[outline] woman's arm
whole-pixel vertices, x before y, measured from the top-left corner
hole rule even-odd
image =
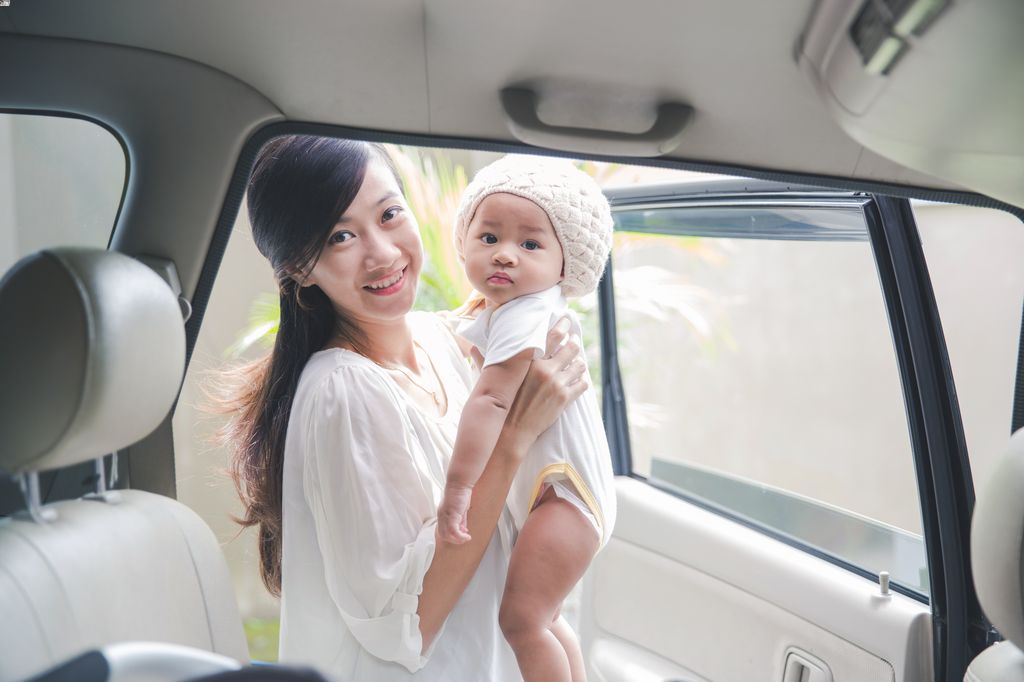
[[[587,387],[585,362],[579,357],[581,347],[575,339],[558,348],[567,328],[561,320],[548,335],[547,356],[532,363],[513,405],[493,451],[474,489],[468,523],[471,540],[461,545],[438,543],[424,579],[417,610],[424,651],[428,648],[475,572],[490,541],[515,475],[527,451],[539,435],[550,426],[570,402],[583,394]]]

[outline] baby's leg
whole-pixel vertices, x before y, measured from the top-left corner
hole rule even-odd
[[[578,638],[565,618],[559,615],[552,623],[550,629],[565,650],[569,661],[572,682],[586,682],[585,663]]]
[[[557,497],[549,489],[535,509],[529,514],[513,549],[499,617],[500,626],[516,657],[525,682],[545,681],[584,682],[585,676],[579,644],[571,630],[558,616],[562,602],[586,570],[599,546],[599,539],[595,528],[572,504]]]

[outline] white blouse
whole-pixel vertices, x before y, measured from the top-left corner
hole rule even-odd
[[[476,573],[427,652],[423,652],[417,610],[423,579],[434,553],[436,517],[460,415],[473,381],[469,366],[446,327],[434,314],[411,313],[414,337],[432,358],[449,402],[444,418],[426,414],[401,390],[386,371],[359,354],[336,348],[314,353],[302,372],[293,402],[286,439],[283,478],[283,540],[280,661],[307,664],[340,681],[442,680],[449,682],[468,680],[521,681],[518,666],[498,627],[498,612],[510,555],[495,532]],[[508,533],[511,521],[506,510],[500,521]]]

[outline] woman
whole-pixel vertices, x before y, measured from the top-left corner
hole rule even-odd
[[[281,322],[272,355],[249,369],[228,436],[237,449],[232,472],[245,506],[244,525],[258,525],[262,577],[268,588],[281,597],[281,659],[311,664],[341,680],[431,680],[520,680],[517,664],[498,627],[498,610],[510,553],[494,529],[509,522],[503,504],[518,466],[531,443],[587,385],[577,342],[559,347],[564,326],[549,337],[548,357],[534,363],[473,495],[469,523],[473,541],[458,546],[435,542],[436,513],[460,413],[472,383],[466,356],[438,315],[411,312],[423,256],[417,225],[406,204],[397,175],[382,147],[360,142],[295,136],[274,139],[259,153],[249,185],[248,202],[255,244],[272,265],[280,286]]]

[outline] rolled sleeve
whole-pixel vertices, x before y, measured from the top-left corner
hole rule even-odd
[[[381,659],[394,661],[402,665],[411,672],[415,672],[424,666],[429,659],[430,651],[422,651],[422,637],[419,629],[418,602],[424,576],[433,556],[435,522],[423,528],[416,541],[407,546],[402,558],[407,567],[405,574],[408,579],[391,594],[389,602],[382,608],[380,616],[360,618],[344,608],[342,615],[352,634],[369,653]]]
[[[424,577],[434,555],[438,483],[431,479],[428,457],[390,387],[369,368],[338,369],[317,391],[303,476],[303,489],[315,520],[317,541],[324,565],[324,578],[329,593],[352,635],[367,652],[383,660],[395,661],[414,673],[426,664],[430,651],[424,652],[417,611]]]

